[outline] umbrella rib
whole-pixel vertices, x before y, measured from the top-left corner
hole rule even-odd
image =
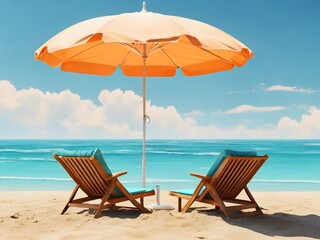
[[[130,51],[123,59],[119,64],[118,66],[121,67],[122,65],[127,59],[133,51]]]
[[[138,48],[137,50],[137,45],[139,45],[139,43],[135,43],[133,48],[130,47],[125,44],[122,45],[125,46],[126,46],[133,50],[141,56],[143,56],[143,54]],[[157,50],[158,49],[160,48],[156,47],[160,44],[158,43],[153,43],[154,45],[150,48],[148,52],[146,52],[146,56],[147,56],[151,53]]]
[[[231,61],[227,60],[220,56],[214,53],[213,53],[206,49],[205,48],[196,46],[197,48],[202,50],[210,54],[219,58],[224,61],[233,65],[236,65]]]
[[[99,45],[104,43],[105,42],[101,42],[97,43],[97,44],[86,49],[75,54],[69,58],[63,61],[61,64],[66,62],[79,55],[87,51],[87,50],[91,50],[90,49],[95,47]]]
[[[149,55],[150,54],[151,54],[157,50],[157,49],[161,49],[161,47],[158,47],[159,43],[154,43],[153,47],[151,48],[150,49],[146,54],[148,57]]]
[[[159,47],[158,48],[159,43],[155,43],[154,47],[150,49],[148,53],[146,54],[149,55],[153,53],[158,50],[162,50],[162,48],[170,44],[171,44],[171,42],[167,42],[169,43],[164,44]]]
[[[141,57],[143,54],[136,46],[140,43],[136,43],[135,42],[134,47],[130,47],[127,43],[119,43],[118,41],[118,44],[140,55]],[[151,48],[150,49],[146,54],[147,56],[151,54],[157,50],[162,48],[171,43],[168,43],[159,47],[158,48],[159,43],[154,43],[153,47]]]
[[[223,61],[233,65],[234,66],[235,64],[231,61],[227,60],[216,54],[211,52],[210,51],[203,48],[204,47],[200,47],[194,46],[197,47],[199,49],[208,53],[211,55],[215,56]],[[167,56],[169,60],[179,68],[181,67],[173,61],[170,57],[162,48],[163,47],[165,46],[163,46],[160,48],[158,49],[160,50]]]
[[[178,67],[180,66],[174,62],[170,57],[162,48],[163,48],[169,44],[171,43],[169,41],[168,43],[163,45],[159,47],[155,47],[151,49],[148,53],[149,54],[151,54],[157,50],[161,50],[168,58],[170,61]],[[213,53],[206,49],[200,46],[197,46],[193,45],[197,48],[210,54],[211,55],[215,56],[215,57],[219,58],[225,62],[229,63],[233,65],[236,65],[231,61],[227,60],[220,56],[214,53]],[[158,43],[157,44],[158,46]]]
[[[169,55],[161,48],[163,47],[159,48],[159,50],[163,52],[165,56],[167,56],[168,59],[178,68],[180,68],[179,65],[174,62],[173,59],[171,59]]]
[[[130,47],[127,43],[115,42],[116,43],[117,43],[122,46],[130,50],[130,52],[134,52],[140,55],[141,57],[142,55],[142,53],[136,48],[137,44],[134,44],[134,47]]]
[[[143,53],[141,53],[137,47],[138,43],[134,44],[134,47],[130,47],[128,44],[124,43],[117,43],[120,45],[126,48],[131,51],[127,54],[127,55],[121,62],[119,65],[120,66],[124,63],[132,52],[135,52],[136,53],[142,57],[143,57]],[[156,47],[160,44],[156,43],[155,44],[146,54],[148,56],[154,52],[155,51],[159,49],[161,50],[161,48]]]
[[[134,52],[140,55],[141,57],[142,55],[138,49],[136,49],[136,45],[138,44],[135,44],[135,47],[131,47],[129,46],[125,43],[117,43],[120,45],[128,49],[129,50],[130,50],[128,54],[123,59],[119,64],[118,66],[120,67],[128,58],[132,52]]]

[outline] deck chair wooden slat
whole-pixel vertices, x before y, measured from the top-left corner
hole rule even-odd
[[[243,189],[248,181],[247,179],[246,181],[246,177],[250,172],[251,165],[253,164],[253,160],[247,159],[240,160],[242,159],[234,161],[235,165],[236,163],[239,167],[236,172],[235,175],[235,179],[238,173],[239,174],[238,181],[238,183],[233,182],[232,184],[233,188],[231,188],[227,198],[229,199],[233,199],[237,196],[239,195],[239,194]]]
[[[249,172],[248,169],[250,164],[245,164],[248,162],[244,161],[238,161],[236,160],[232,162],[236,167],[235,171],[232,173],[234,174],[232,178],[229,182],[230,187],[228,192],[224,192],[220,195],[225,199],[232,199],[236,197],[243,189],[243,180],[245,179],[245,175]],[[236,180],[237,178],[238,183],[237,185],[234,181],[235,178]],[[223,191],[223,189],[218,189],[219,192],[219,190]],[[239,175],[238,178],[237,177],[237,175]],[[224,180],[227,181],[229,180]]]
[[[79,160],[76,158],[72,158],[70,159],[63,159],[66,163],[67,165],[71,167],[71,171],[75,172],[76,177],[77,175],[76,181],[80,183],[80,187],[85,193],[89,193],[92,196],[94,196],[92,188],[87,182],[86,178],[84,177],[84,173],[81,167],[78,162]]]
[[[103,186],[103,182],[99,181],[102,180],[97,176],[97,172],[90,163],[89,161],[81,161],[83,164],[84,170],[88,176],[89,177],[90,185],[92,185],[93,186],[95,191],[97,195],[101,195],[101,193],[105,191],[105,188]]]
[[[236,165],[229,161],[226,161],[226,164],[222,167],[222,171],[221,172],[217,174],[216,179],[217,177],[216,184],[214,182],[214,185],[216,186],[217,192],[218,190],[220,194],[224,196],[226,191],[228,191],[231,186],[232,188],[232,181],[234,177],[232,174],[235,171]]]
[[[254,175],[252,169],[255,160],[245,159],[240,160],[235,158],[234,161],[230,162],[230,165],[238,166],[239,168],[236,169],[233,173],[232,177],[227,179],[221,178],[220,181],[228,182],[229,187],[229,192],[226,192],[226,190],[222,188],[221,188],[216,189],[220,192],[221,192],[221,196],[226,199],[232,199],[236,197],[243,190],[245,186],[251,179],[248,178],[248,176],[252,176]],[[229,175],[231,175],[230,171],[225,170],[227,171]],[[234,181],[237,180],[237,182]]]
[[[90,191],[87,187],[87,186],[83,180],[80,176],[79,174],[80,172],[76,166],[75,167],[74,160],[69,161],[66,159],[61,158],[61,160],[59,161],[61,165],[63,165],[66,170],[72,178],[76,183],[80,183],[81,187],[82,190],[86,193],[90,192]]]
[[[85,161],[85,160],[77,158],[71,158],[66,160],[66,161],[72,168],[70,169],[76,173],[77,173],[77,178],[80,183],[81,189],[85,190],[88,195],[95,196],[100,194],[96,191],[95,190],[94,185],[91,184],[90,179],[86,173],[82,165],[82,162]]]
[[[243,171],[244,173],[239,181],[239,188],[235,190],[237,190],[232,193],[234,197],[235,196],[239,195],[240,193],[244,188],[247,184],[247,183],[251,181],[252,177],[255,175],[258,170],[262,165],[263,164],[258,164],[261,162],[257,161],[248,161],[247,165],[246,163],[245,165],[245,169],[247,169],[245,172],[245,170]]]
[[[84,166],[83,167],[88,177],[87,180],[89,185],[90,184],[93,188],[94,190],[97,195],[101,195],[104,191],[105,193],[106,188],[103,182],[102,177],[101,179],[97,173],[97,171],[93,166],[93,165],[90,161],[86,160],[87,161],[82,161]]]
[[[237,164],[236,160],[232,162],[228,162],[230,163],[224,168],[227,169],[223,172],[226,173],[220,179],[221,185],[216,189],[219,191],[220,195],[227,199],[232,198],[232,196],[230,196],[230,192],[233,190],[234,186],[234,182],[233,182],[236,176],[238,171],[241,166],[241,164]]]
[[[214,205],[216,209],[220,209],[227,217],[233,217],[257,215],[262,214],[262,212],[252,195],[247,186],[253,177],[268,158],[268,155],[261,156],[257,156],[255,152],[238,152],[230,150],[226,150],[221,153],[217,160],[213,165],[206,176],[192,173],[190,174],[201,179],[193,194],[191,194],[191,190],[186,191],[182,190],[172,190],[169,194],[178,198],[178,211],[186,212],[190,208],[194,201],[197,201]],[[181,199],[186,199],[187,202],[183,208]],[[250,213],[242,210],[253,209]],[[242,195],[246,195],[246,199],[242,199]]]
[[[246,185],[251,179],[249,179],[249,176],[253,176],[254,174],[252,171],[254,164],[254,160],[247,159],[243,159],[243,161],[239,160],[234,162],[243,162],[242,168],[241,169],[238,174],[239,174],[238,182],[237,184],[233,182],[233,185],[236,186],[230,193],[229,198],[232,199],[239,195]]]
[[[89,179],[88,179],[89,177],[83,167],[82,164],[83,161],[78,159],[79,158],[75,158],[73,163],[74,167],[74,171],[79,172],[79,177],[81,181],[81,186],[84,185],[90,194],[90,195],[94,195],[93,196],[98,194],[95,190],[93,185],[91,185],[91,183]]]
[[[225,196],[223,197],[228,199],[227,194],[231,189],[229,189],[233,187],[233,182],[234,174],[236,174],[237,166],[236,164],[232,164],[232,162],[227,162],[227,163],[224,167],[225,170],[217,178],[217,184],[215,185],[217,190],[220,194],[221,196]]]
[[[238,179],[238,184],[233,183],[235,182],[229,183],[233,186],[228,193],[229,194],[222,195],[227,199],[233,199],[242,191],[244,187],[243,185],[246,181],[246,176],[249,172],[250,164],[246,164],[246,162],[245,161],[239,162],[238,160],[238,165],[241,166],[237,169],[238,171],[239,176]]]
[[[115,206],[115,204],[122,202],[129,201],[138,209],[142,212],[149,213],[150,211],[143,206],[143,201],[144,197],[155,195],[154,189],[135,189],[131,191],[123,186],[121,182],[117,178],[127,173],[125,172],[118,173],[113,175],[105,162],[99,149],[95,149],[94,151],[62,151],[53,155],[56,160],[60,163],[74,181],[77,184],[70,196],[68,201],[61,213],[62,214],[66,212],[69,207],[91,208],[96,210],[94,217],[97,218],[104,209]],[[79,198],[75,198],[80,188],[87,196]],[[91,203],[92,200],[96,200],[100,198],[100,203]],[[140,199],[140,203],[136,200],[136,199]]]
[[[102,177],[100,177],[97,171],[94,167],[92,163],[93,159],[91,160],[87,158],[75,157],[77,158],[69,157],[62,157],[62,160],[70,162],[74,168],[74,172],[75,171],[82,174],[78,174],[79,180],[80,181],[82,182],[81,187],[87,195],[96,196],[102,195],[105,191],[108,184],[108,183],[104,184]]]
[[[226,181],[226,178],[230,177],[229,172],[230,168],[232,168],[233,167],[230,162],[226,162],[226,165],[222,167],[224,168],[222,169],[227,169],[227,172],[226,170],[221,172],[222,173],[216,175],[218,176],[216,181],[215,182],[216,188],[219,189],[225,189],[227,183],[228,185],[229,181]]]
[[[236,196],[240,194],[240,193],[244,188],[251,180],[254,175],[255,175],[258,170],[262,165],[258,160],[254,160],[250,161],[246,160],[248,161],[245,167],[248,170],[246,171],[242,171],[245,173],[242,175],[242,179],[240,179],[239,184],[240,188],[236,190],[238,191],[233,192],[233,196]]]

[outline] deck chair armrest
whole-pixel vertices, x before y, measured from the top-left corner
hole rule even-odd
[[[191,172],[190,175],[195,177],[208,180],[212,178],[210,177],[196,173]]]
[[[117,178],[123,175],[127,174],[127,171],[123,171],[123,172],[116,173],[111,176]]]

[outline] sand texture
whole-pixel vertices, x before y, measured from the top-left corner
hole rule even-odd
[[[71,207],[64,215],[59,215],[69,196],[70,192],[0,192],[0,240],[25,239],[114,239],[118,240],[127,239],[233,239],[320,239],[320,192],[262,192],[254,192],[253,194],[265,214],[261,216],[228,219],[220,212],[213,211],[213,207],[203,204],[195,204],[188,213],[183,214],[173,210],[169,211],[163,210],[154,211],[150,214],[142,214],[138,211],[130,208],[115,210],[105,210],[100,218],[94,219],[91,210]],[[165,192],[161,192],[161,203],[171,204],[177,207],[177,199],[170,196]],[[147,206],[155,203],[157,197],[153,196],[145,199],[145,205]],[[129,202],[124,205],[132,206]]]

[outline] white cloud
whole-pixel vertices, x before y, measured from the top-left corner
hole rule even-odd
[[[2,113],[2,117],[0,120],[1,138],[111,138],[128,137],[126,138],[138,137],[140,131],[132,130],[125,121],[115,121],[107,116],[104,111],[109,105],[96,106],[92,101],[81,99],[79,95],[73,93],[68,90],[64,90],[59,93],[42,92],[41,90],[31,88],[18,91],[9,81],[0,81],[0,93],[2,97],[0,101],[0,109]],[[9,92],[11,94],[1,94]],[[117,92],[113,93],[116,97]]]
[[[277,126],[278,132],[288,137],[289,138],[307,138],[311,137],[316,138],[320,138],[320,110],[315,107],[310,107],[308,111],[308,114],[303,114],[300,123],[298,120],[287,117],[282,117],[278,123]]]
[[[120,139],[141,138],[142,120],[142,98],[131,91],[123,91],[118,89],[113,91],[102,90],[98,98],[100,102],[96,104],[90,100],[82,99],[79,95],[67,90],[56,93],[44,92],[33,88],[18,90],[8,81],[2,80],[0,84],[0,109],[1,113],[0,124],[1,138],[58,138],[62,139],[67,138],[91,138]],[[301,120],[291,118],[287,116],[282,117],[277,124],[270,125],[253,128],[244,124],[233,127],[218,127],[213,124],[205,125],[200,125],[192,115],[183,117],[174,106],[164,107],[152,105],[148,100],[147,107],[148,114],[151,118],[151,122],[148,126],[147,137],[159,139],[194,139],[259,138],[319,138],[320,134],[320,109],[311,106],[306,114],[302,115]],[[262,109],[253,106],[238,108],[232,112],[257,111],[272,111],[285,109],[281,107]],[[193,116],[197,116],[200,112],[195,111]]]
[[[297,88],[296,86],[287,86],[279,85],[276,85],[272,86],[269,87],[263,89],[265,90],[268,91],[283,91],[288,92],[305,93],[313,93],[318,92],[320,91],[316,91],[309,88],[305,89],[301,88]]]
[[[260,107],[249,105],[240,105],[235,108],[229,110],[224,113],[231,114],[247,113],[258,112],[270,112],[284,110],[286,109],[286,107],[280,106],[274,106]]]
[[[204,116],[205,115],[204,112],[203,112],[200,110],[195,110],[184,114],[185,117],[195,117]]]

